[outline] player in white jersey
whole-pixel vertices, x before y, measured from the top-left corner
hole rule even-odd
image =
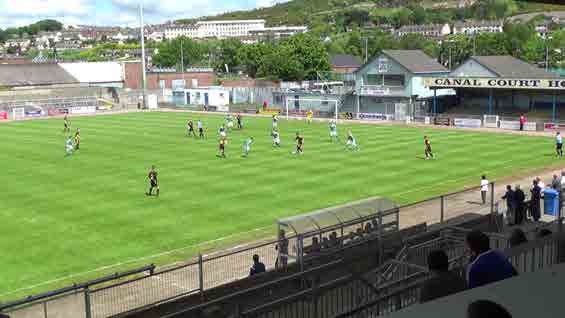
[[[231,114],[228,114],[226,118],[226,126],[228,130],[231,130],[234,126],[233,118]]]
[[[203,124],[201,120],[199,119],[197,122],[197,126],[199,134],[199,138],[201,139],[205,138]]]
[[[273,129],[277,129],[278,127],[278,117],[275,113],[272,118],[272,127]]]
[[[339,140],[337,128],[336,122],[332,120],[332,121],[329,122],[330,137],[330,141]]]
[[[271,133],[273,140],[273,147],[280,147],[280,135],[278,131],[279,130],[273,129],[272,134]]]
[[[556,135],[555,139],[556,143],[556,148],[555,146],[557,156],[559,157],[563,157],[563,139],[561,134],[559,133],[561,132],[557,132]]]
[[[356,140],[354,136],[353,135],[351,130],[349,130],[346,144],[346,149],[351,150],[359,150],[359,148]]]
[[[247,157],[251,149],[251,145],[253,144],[254,140],[254,138],[252,137],[250,137],[244,141],[243,148],[243,157]]]
[[[68,137],[65,144],[66,155],[69,156],[73,154],[74,147],[72,138],[73,137],[69,136]]]

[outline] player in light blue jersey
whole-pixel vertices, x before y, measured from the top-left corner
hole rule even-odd
[[[66,154],[66,156],[71,156],[73,153],[74,148],[73,141],[71,136],[68,136],[68,137],[65,144]]]
[[[250,137],[244,141],[243,146],[243,157],[247,157],[251,149],[251,145],[253,144],[254,140],[254,138],[252,137]]]
[[[561,132],[557,132],[556,135],[556,152],[558,157],[563,157],[563,149],[562,151],[563,143],[563,139],[561,134],[559,133]]]

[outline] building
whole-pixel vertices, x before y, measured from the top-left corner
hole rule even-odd
[[[151,90],[160,89],[171,90],[212,86],[216,80],[216,75],[213,69],[207,68],[188,69],[184,72],[177,72],[173,69],[169,70],[157,70],[157,69],[147,72],[147,88]],[[124,87],[131,89],[142,89],[142,71],[141,64],[138,60],[133,62],[124,62]]]
[[[565,105],[565,80],[559,78],[558,74],[549,72],[510,56],[473,56],[450,73],[448,77],[428,79],[426,85],[432,89],[449,88],[455,89],[457,93],[457,101],[455,106],[470,112],[482,114],[515,115],[522,112],[537,111],[546,112],[556,118],[559,109]]]
[[[408,34],[418,34],[428,38],[441,38],[451,34],[451,28],[449,24],[429,24],[427,25],[407,25],[403,26],[395,31],[396,36],[401,37]]]
[[[195,24],[196,28],[198,28],[198,38],[221,38],[240,37],[249,35],[252,30],[264,30],[266,21],[261,19],[262,20],[235,20],[213,21],[200,21]]]
[[[449,75],[449,70],[421,50],[384,50],[381,54],[373,58],[354,72],[355,78],[355,106],[349,101],[349,111],[360,113],[394,114],[397,118],[402,120],[404,116],[414,114],[422,109],[427,110],[435,93],[424,85],[424,79],[431,77],[443,77]],[[455,94],[451,89],[435,90],[436,95],[445,96]]]
[[[165,34],[164,32],[155,30],[148,34],[146,36],[147,39],[152,41],[159,42],[164,41],[162,40],[166,39]]]
[[[173,39],[184,36],[184,37],[191,38],[199,38],[198,28],[194,25],[170,25],[165,28],[163,34],[164,32],[164,38],[167,39]]]
[[[356,71],[361,65],[360,60],[356,56],[344,54],[337,54],[330,57],[330,61],[331,67],[333,72],[340,73],[352,73]]]
[[[297,34],[306,33],[309,29],[305,26],[282,26],[280,27],[267,27],[262,29],[254,30],[250,30],[249,33],[250,36],[255,42],[271,40],[279,40],[287,38]]]
[[[453,27],[453,34],[458,34],[473,35],[483,33],[499,33],[503,32],[503,21],[469,21],[465,22],[456,22]]]

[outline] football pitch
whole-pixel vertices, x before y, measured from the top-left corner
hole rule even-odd
[[[81,129],[81,151],[65,158],[65,137],[62,119],[13,122],[0,125],[0,154],[2,189],[0,193],[0,248],[3,252],[0,294],[48,281],[118,263],[265,227],[273,228],[277,219],[372,196],[386,196],[400,203],[407,203],[477,185],[481,174],[486,173],[490,180],[527,170],[551,166],[559,161],[553,156],[553,138],[398,126],[343,123],[337,125],[342,143],[330,143],[327,123],[307,124],[303,121],[279,121],[282,148],[272,148],[270,118],[244,117],[245,130],[229,132],[225,159],[217,157],[217,129],[224,120],[224,116],[154,112],[71,118],[72,130]],[[208,135],[206,140],[186,137],[186,120],[203,119]],[[159,174],[161,197],[146,197],[148,169],[154,164]],[[343,143],[349,127],[360,144],[360,151],[346,151]],[[429,135],[437,160],[423,160],[423,135]],[[294,136],[298,130],[305,136],[305,153],[299,156],[291,154],[295,148]],[[247,158],[242,158],[242,142],[251,135],[256,139]]]

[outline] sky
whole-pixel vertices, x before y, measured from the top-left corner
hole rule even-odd
[[[289,0],[0,0],[0,28],[26,25],[44,19],[55,19],[65,24],[71,25],[82,24],[130,26],[138,24],[138,4],[143,1],[145,13],[144,17],[147,23],[158,23],[183,18],[190,18],[216,14],[225,12],[271,6],[278,2],[283,2]]]

